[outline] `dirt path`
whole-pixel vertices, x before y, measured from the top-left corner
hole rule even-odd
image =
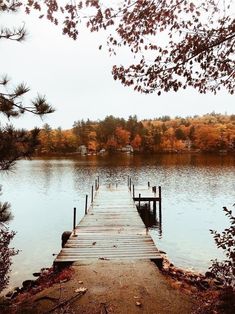
[[[84,287],[88,289],[81,297],[76,298],[62,309],[51,312],[54,313],[105,314],[113,313],[118,314],[134,314],[138,313],[155,314],[187,314],[192,313],[193,308],[197,305],[193,297],[171,287],[169,283],[159,271],[155,264],[150,261],[141,260],[137,261],[105,261],[91,262],[73,266],[74,270],[74,274],[71,280],[62,284],[56,284],[33,296],[17,313],[48,313],[57,303],[45,299],[37,300],[46,296],[59,298],[59,303],[76,295],[75,290]]]

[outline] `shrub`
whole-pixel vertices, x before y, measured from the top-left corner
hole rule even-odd
[[[234,288],[235,282],[235,218],[232,213],[232,210],[229,210],[225,207],[223,207],[225,214],[230,220],[230,226],[223,231],[222,233],[218,233],[218,232],[214,230],[209,230],[213,235],[217,247],[223,249],[226,257],[226,259],[222,261],[216,260],[218,259],[212,260],[212,264],[210,268],[211,272],[214,273],[217,278],[222,279],[225,286],[230,286]]]

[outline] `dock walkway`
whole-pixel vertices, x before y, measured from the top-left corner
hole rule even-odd
[[[107,260],[119,259],[123,260],[142,259],[149,259],[153,260],[157,263],[161,262],[162,258],[160,254],[139,215],[131,194],[127,187],[121,186],[122,187],[111,186],[109,187],[101,186],[96,192],[94,200],[87,213],[75,229],[66,243],[56,258],[55,263],[66,262],[71,262],[82,261],[90,259]]]

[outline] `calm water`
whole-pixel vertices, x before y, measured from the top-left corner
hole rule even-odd
[[[63,231],[72,229],[72,211],[74,206],[78,208],[78,221],[83,217],[85,197],[90,192],[90,188],[98,174],[102,185],[110,183],[127,184],[127,175],[131,176],[135,185],[147,185],[148,180],[153,185],[161,185],[163,198],[162,211],[163,219],[161,236],[158,229],[151,231],[158,247],[166,252],[171,261],[178,266],[205,272],[212,258],[221,256],[216,248],[211,235],[209,229],[222,230],[228,223],[222,211],[223,206],[231,207],[235,200],[235,156],[165,155],[144,157],[140,156],[120,155],[121,156],[101,157],[91,156],[72,159],[46,159],[18,162],[15,171],[9,174],[1,174],[1,183],[3,187],[3,193],[1,201],[11,201],[14,218],[9,227],[17,232],[13,245],[21,251],[14,259],[12,269],[10,287],[20,285],[23,280],[31,278],[33,272],[38,271],[43,267],[50,267],[54,258],[52,253],[58,253],[60,249],[60,239]]]

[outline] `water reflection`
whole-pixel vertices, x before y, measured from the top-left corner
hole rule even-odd
[[[155,211],[151,206],[151,204],[150,203],[146,203],[139,206],[137,203],[137,209],[141,218],[144,223],[148,232],[149,229],[158,233],[159,240],[160,239],[162,238],[162,210],[159,209]]]
[[[85,195],[91,193],[91,186],[99,175],[101,184],[115,184],[127,186],[127,179],[128,175],[132,178],[133,184],[146,187],[149,180],[151,185],[162,186],[162,196],[163,200],[162,215],[164,219],[160,217],[157,208],[156,219],[152,210],[148,212],[148,217],[144,217],[158,248],[166,252],[174,264],[183,267],[189,267],[199,270],[206,270],[211,259],[218,257],[218,252],[208,229],[214,229],[221,231],[228,223],[222,211],[223,205],[231,208],[235,198],[235,180],[234,176],[235,162],[235,156],[190,155],[150,155],[146,156],[121,154],[110,156],[91,156],[76,158],[38,159],[31,161],[18,161],[15,172],[7,176],[0,176],[4,191],[4,198],[11,202],[15,219],[11,223],[10,228],[18,232],[13,245],[22,251],[14,260],[11,282],[11,286],[19,285],[23,279],[30,278],[32,273],[43,267],[50,266],[53,261],[52,253],[57,253],[60,249],[60,239],[63,232],[72,228],[72,215],[73,207],[77,207],[78,223],[84,214]]]

